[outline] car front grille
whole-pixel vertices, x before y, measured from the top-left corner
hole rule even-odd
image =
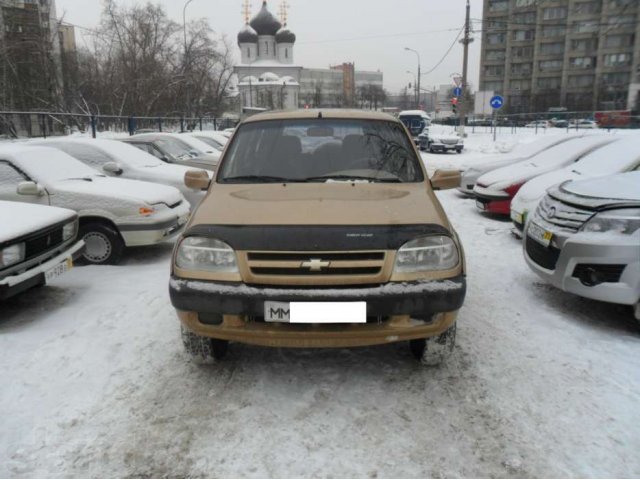
[[[561,202],[548,195],[546,195],[540,203],[537,212],[540,218],[549,224],[567,231],[574,232],[578,231],[587,220],[593,215],[593,211],[580,208]]]
[[[389,277],[391,268],[389,255],[384,251],[352,251],[350,252],[239,252],[239,261],[243,267],[243,278],[249,283],[284,285],[288,284],[329,285],[337,281],[341,284],[370,284],[381,283]]]
[[[25,241],[25,258],[26,260],[34,258],[47,251],[54,249],[63,243],[63,231],[62,226],[38,235]]]
[[[527,235],[525,246],[526,251],[531,260],[542,267],[549,270],[554,270],[558,261],[560,254],[560,249],[557,248],[550,245],[547,248]]]

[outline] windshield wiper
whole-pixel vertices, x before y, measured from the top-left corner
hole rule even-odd
[[[401,179],[397,177],[387,178],[375,177],[356,175],[347,175],[343,174],[333,175],[327,175],[312,177],[305,178],[304,181],[309,182],[320,180],[362,180],[370,181],[374,182],[393,183],[402,183]]]
[[[303,182],[307,179],[295,179],[283,177],[274,176],[258,175],[241,175],[243,176],[226,177],[222,179],[224,183],[234,183],[236,182],[241,183],[246,181],[250,182],[263,183],[279,183],[281,182],[286,183]]]

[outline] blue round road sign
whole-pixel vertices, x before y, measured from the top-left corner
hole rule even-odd
[[[502,107],[504,102],[504,98],[498,95],[494,95],[490,100],[490,106],[494,109],[498,109]]]
[[[453,92],[454,96],[458,97],[461,96],[462,92],[462,89],[459,87],[455,87],[453,90]]]

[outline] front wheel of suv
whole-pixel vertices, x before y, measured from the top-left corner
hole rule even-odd
[[[409,345],[410,349],[414,357],[422,364],[426,366],[437,366],[444,362],[452,353],[455,345],[456,333],[456,324],[454,323],[451,327],[440,335],[424,339],[410,340]]]
[[[181,336],[185,349],[190,356],[192,361],[197,364],[212,364],[223,359],[226,355],[228,348],[228,341],[201,336],[194,333],[181,326]]]

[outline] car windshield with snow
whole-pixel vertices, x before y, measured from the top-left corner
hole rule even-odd
[[[401,122],[386,114],[357,111],[310,111],[258,114],[242,122],[223,157],[213,182],[197,171],[187,176],[187,184],[209,189],[206,197],[194,213],[175,250],[170,285],[171,298],[181,320],[185,347],[196,359],[207,360],[223,356],[229,341],[271,346],[308,347],[357,346],[409,341],[413,353],[426,364],[439,363],[453,348],[457,313],[466,293],[464,256],[460,241],[434,193],[434,189],[453,188],[459,184],[459,172],[437,171],[429,181],[416,149]]]
[[[125,247],[155,244],[178,234],[186,223],[190,210],[188,203],[176,188],[140,181],[107,177],[65,153],[54,148],[19,145],[0,147],[0,200],[5,200],[63,207],[76,211],[79,218],[79,235],[86,244],[82,259],[86,262],[97,264],[118,262]]]
[[[130,144],[154,156],[164,162],[198,168],[213,170],[219,159],[219,154],[215,154],[205,153],[212,148],[194,138],[190,138],[185,135],[181,136],[167,133],[146,133],[144,134],[138,134],[121,140]],[[202,148],[197,148],[199,144]]]

